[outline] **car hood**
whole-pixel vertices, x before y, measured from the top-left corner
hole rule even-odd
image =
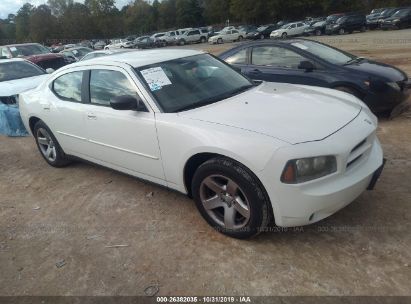
[[[39,85],[46,79],[48,78],[49,74],[45,74],[43,75],[37,76],[19,79],[1,82],[0,83],[0,95],[3,96],[11,96],[16,95],[35,88]]]
[[[263,83],[257,87],[243,93],[220,102],[192,110],[179,113],[179,115],[186,118],[239,128],[273,137],[292,144],[321,140],[341,129],[358,115],[362,107],[357,99],[347,94],[328,89],[299,85],[272,83]]]
[[[373,61],[363,60],[361,62],[344,66],[348,69],[358,72],[364,72],[373,75],[377,77],[384,77],[388,81],[395,81],[393,82],[401,81],[407,78],[407,76],[404,72],[397,68],[386,64]]]

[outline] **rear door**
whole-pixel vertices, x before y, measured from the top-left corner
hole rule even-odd
[[[84,113],[85,109],[83,89],[83,80],[85,72],[81,70],[79,71],[70,71],[57,77],[54,81],[50,83],[48,92],[41,104],[45,117],[47,117],[46,123],[50,128],[65,152],[68,154],[75,154],[82,153],[86,148],[86,139]]]

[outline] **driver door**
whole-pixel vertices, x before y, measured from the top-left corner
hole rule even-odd
[[[269,46],[257,46],[252,49],[251,54],[251,63],[246,70],[246,74],[249,78],[271,82],[278,82],[320,86],[327,86],[327,74],[317,65],[315,70],[308,72],[298,68],[300,63],[303,61],[310,61],[310,60],[293,51],[283,47],[275,45]]]
[[[142,100],[141,95],[133,80],[127,72],[120,68],[103,66],[89,71],[89,102],[85,106],[85,120],[88,142],[88,149],[84,152],[96,161],[108,166],[125,172],[146,179],[165,185],[161,156],[157,138],[155,116],[148,106],[145,106],[146,111],[124,110],[115,110],[110,107],[110,100],[115,96],[132,95]]]

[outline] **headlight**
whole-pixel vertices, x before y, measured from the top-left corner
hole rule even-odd
[[[400,19],[394,19],[393,22],[395,23],[400,22]]]
[[[337,168],[337,165],[335,156],[320,156],[318,157],[296,159],[288,161],[284,169],[281,178],[281,182],[289,184],[294,184],[301,183],[316,179],[330,174],[336,172]]]
[[[390,82],[386,83],[387,85],[391,87],[391,88],[395,90],[400,91],[401,89],[397,83],[395,82]]]

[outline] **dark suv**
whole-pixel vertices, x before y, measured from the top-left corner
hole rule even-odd
[[[347,33],[351,33],[355,31],[359,31],[363,32],[366,31],[366,19],[365,15],[361,14],[353,14],[351,15],[346,15],[341,17],[334,23],[327,24],[326,31],[327,34],[333,34],[337,33],[341,35]]]

